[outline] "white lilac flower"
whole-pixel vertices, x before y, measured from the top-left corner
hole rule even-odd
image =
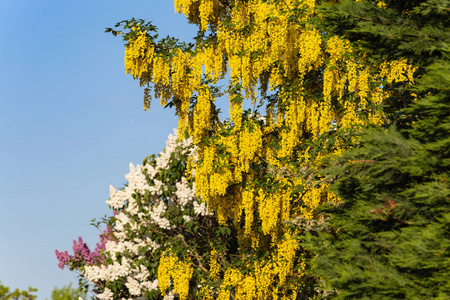
[[[150,247],[151,247],[153,251],[161,247],[161,246],[154,241],[152,240],[148,237],[147,238],[147,239],[144,243],[143,245],[146,246],[150,245]]]
[[[178,203],[183,207],[190,203],[194,199],[195,193],[188,185],[188,184],[185,177],[183,177],[181,182],[177,182],[176,185],[176,189],[175,193],[178,199]]]
[[[159,226],[164,229],[171,229],[171,227],[170,222],[165,218],[160,216],[167,210],[167,206],[163,203],[165,202],[161,202],[157,205],[153,206],[151,211],[149,213],[151,220],[151,222]]]
[[[171,291],[165,295],[163,299],[166,300],[174,300],[175,296],[173,291]]]
[[[122,212],[121,212],[115,216],[116,222],[115,230],[118,232],[123,232],[124,230],[124,226],[129,223],[130,223],[130,218]]]
[[[99,266],[101,267],[95,266],[86,266],[83,272],[84,277],[89,281],[91,282],[95,282],[103,280],[107,280],[106,267],[104,266]]]
[[[150,275],[149,271],[148,270],[144,265],[140,265],[135,271],[135,279],[136,279],[142,282],[146,281]]]
[[[144,192],[148,188],[148,184],[145,176],[143,173],[143,167],[137,164],[135,168],[131,162],[129,165],[130,169],[130,173],[126,175],[125,176],[125,177],[128,181],[128,185],[125,189],[125,190],[131,192],[129,193],[133,193],[136,191],[140,193]]]
[[[125,277],[129,275],[131,271],[131,267],[128,259],[124,257],[123,256],[121,263],[118,263],[116,260],[113,265],[108,267],[109,275],[110,276],[109,280],[114,281],[120,278],[121,277]]]
[[[103,293],[97,295],[96,297],[102,300],[109,300],[113,299],[114,294],[112,292],[109,288],[105,288],[103,292]]]
[[[153,290],[157,290],[158,288],[158,281],[157,279],[153,281],[145,281],[141,283],[141,287],[149,291]]]
[[[140,285],[138,281],[128,276],[127,281],[125,284],[129,291],[131,295],[137,296],[141,294],[141,289]]]
[[[105,202],[111,207],[115,209],[118,209],[123,207],[124,206],[127,199],[127,194],[123,191],[117,191],[111,184],[110,187],[110,199]]]
[[[185,215],[183,215],[183,218],[185,222],[187,222],[192,221],[192,217]]]
[[[194,204],[194,212],[196,215],[203,216],[210,216],[214,214],[212,213],[208,210],[206,202],[203,202],[199,204],[197,201],[194,201],[193,206]]]

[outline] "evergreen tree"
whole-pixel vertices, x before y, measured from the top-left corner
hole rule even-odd
[[[448,299],[450,292],[450,253],[449,161],[450,137],[450,85],[449,36],[448,29],[450,17],[449,1],[389,1],[385,3],[342,1],[335,5],[323,6],[323,24],[329,32],[343,35],[369,54],[373,60],[408,58],[419,67],[417,84],[408,91],[399,91],[390,101],[400,107],[405,94],[418,95],[418,100],[405,109],[396,112],[396,126],[392,126],[387,130],[378,128],[366,129],[362,134],[360,147],[350,151],[330,162],[325,172],[327,180],[334,180],[332,188],[342,201],[338,206],[326,206],[321,209],[326,221],[313,228],[302,226],[306,231],[303,246],[311,252],[311,273],[321,279],[326,294],[333,298],[352,299]],[[407,116],[415,122],[403,122],[399,116]]]

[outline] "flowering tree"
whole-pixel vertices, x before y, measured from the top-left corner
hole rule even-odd
[[[144,88],[144,109],[149,110],[152,97],[159,98],[163,106],[175,108],[175,113],[179,118],[178,130],[182,137],[191,137],[197,149],[196,160],[188,161],[188,169],[195,182],[195,194],[212,209],[219,224],[234,226],[239,247],[236,263],[226,264],[221,261],[217,297],[221,299],[251,299],[304,298],[315,295],[311,287],[311,277],[305,275],[305,253],[299,245],[301,237],[296,230],[290,230],[289,222],[317,217],[317,208],[321,203],[339,201],[317,173],[317,165],[326,157],[339,154],[356,142],[348,133],[369,124],[386,124],[392,122],[392,117],[384,107],[396,108],[413,99],[411,93],[403,93],[404,87],[412,83],[414,68],[404,59],[378,62],[374,64],[367,54],[354,48],[349,41],[322,29],[315,1],[271,1],[175,0],[175,9],[186,16],[189,22],[198,25],[200,31],[193,44],[180,43],[174,38],[158,39],[155,26],[142,20],[123,21],[106,31],[122,35],[126,43],[125,68]],[[228,95],[230,118],[225,120],[220,115],[216,103],[223,100]],[[170,265],[172,269],[184,268],[185,261],[160,260],[160,266]],[[393,96],[404,94],[405,102],[392,102]],[[186,279],[186,291],[195,296],[197,289],[188,288]],[[228,75],[230,81],[224,88],[220,87]],[[249,110],[243,110],[246,105],[254,106]]]

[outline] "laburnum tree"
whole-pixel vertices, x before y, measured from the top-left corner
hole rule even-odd
[[[310,274],[320,279],[330,298],[337,299],[448,299],[450,292],[450,188],[449,180],[450,146],[450,44],[450,1],[429,0],[425,1],[385,1],[379,8],[371,1],[342,1],[322,7],[322,21],[328,30],[350,40],[354,46],[369,54],[375,61],[406,58],[417,66],[416,83],[406,89],[417,95],[418,99],[406,108],[397,111],[398,120],[388,129],[373,128],[362,131],[359,147],[344,153],[339,157],[327,162],[328,168],[322,173],[328,182],[333,180],[332,189],[340,198],[341,204],[324,206],[320,211],[326,218],[326,222],[312,222],[306,226],[299,226],[303,233],[302,247],[310,251],[311,259],[308,263],[311,267]],[[399,102],[402,98],[401,93],[392,99]],[[413,121],[404,123],[404,118]]]
[[[198,25],[199,32],[192,43],[181,43],[173,38],[158,39],[155,26],[142,20],[131,20],[118,23],[116,29],[107,29],[115,35],[121,34],[126,42],[125,68],[144,88],[144,109],[149,109],[151,98],[160,99],[161,105],[174,108],[179,120],[178,129],[181,136],[192,137],[197,150],[197,159],[189,163],[189,169],[195,182],[195,194],[212,209],[219,224],[233,224],[237,231],[239,261],[233,264],[221,266],[218,289],[209,286],[211,297],[221,299],[251,299],[306,298],[316,293],[312,286],[314,279],[306,274],[305,253],[299,243],[302,237],[290,230],[289,221],[317,218],[317,207],[322,203],[339,201],[317,173],[317,166],[326,157],[340,153],[357,141],[349,133],[369,124],[389,124],[396,120],[383,111],[395,96],[401,94],[406,103],[415,97],[403,89],[413,83],[414,68],[406,58],[374,62],[368,53],[353,47],[349,40],[323,29],[315,1],[257,1],[184,0],[175,2],[176,11],[185,15],[190,23]],[[219,101],[228,102],[230,118],[225,120],[219,113]],[[191,295],[195,295],[195,290],[189,289]]]
[[[172,37],[159,39],[156,28],[152,23],[134,19],[117,23],[106,31],[122,36],[126,44],[125,68],[144,88],[144,109],[148,111],[152,97],[159,99],[162,106],[174,108],[179,119],[178,128],[180,139],[191,138],[195,153],[182,159],[176,154],[155,158],[131,170],[124,190],[112,190],[109,202],[116,215],[105,221],[109,226],[95,252],[90,252],[81,240],[74,243],[74,255],[57,252],[61,265],[80,272],[83,279],[94,284],[99,299],[139,298],[224,299],[307,299],[325,291],[315,286],[320,279],[309,274],[307,260],[310,254],[301,247],[304,228],[295,225],[320,218],[317,208],[324,203],[341,201],[329,188],[329,184],[318,171],[328,157],[339,154],[359,143],[359,138],[352,133],[370,125],[389,125],[401,121],[407,126],[409,118],[391,114],[418,96],[405,89],[414,83],[415,66],[405,56],[372,59],[371,53],[353,45],[348,37],[341,36],[326,27],[315,1],[273,1],[175,0],[175,9],[200,29],[192,43],[183,43]],[[224,119],[220,114],[221,101],[229,105],[229,117]],[[177,195],[178,191],[189,194],[187,198]],[[161,158],[172,162],[158,164]]]

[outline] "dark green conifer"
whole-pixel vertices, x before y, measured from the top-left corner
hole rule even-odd
[[[381,61],[406,58],[418,67],[416,85],[405,92],[417,94],[419,99],[397,112],[397,116],[408,116],[413,122],[402,123],[399,117],[389,128],[369,128],[363,131],[359,147],[330,162],[325,172],[326,180],[333,180],[332,188],[343,202],[336,206],[324,206],[321,212],[326,218],[325,225],[309,230],[303,239],[303,247],[311,252],[311,274],[317,277],[329,298],[344,299],[450,299],[450,112],[450,29],[450,1],[440,0],[418,1],[385,1],[386,8],[377,7],[375,1],[342,1],[324,6],[321,11],[323,25],[326,31],[339,34],[351,40],[357,48],[368,53],[375,64]],[[402,93],[398,93],[392,104],[403,99]]]

